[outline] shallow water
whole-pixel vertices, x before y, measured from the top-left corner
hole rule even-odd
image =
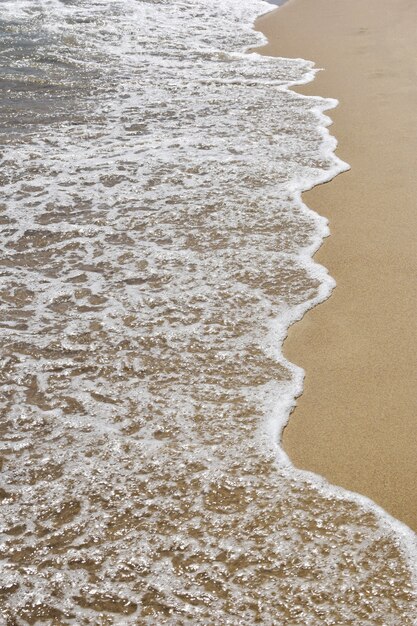
[[[0,2],[3,57],[2,132],[1,272],[2,440],[2,612],[6,624],[301,624],[413,624],[412,534],[363,499],[329,486],[317,477],[293,469],[278,447],[279,435],[302,385],[302,371],[285,360],[279,349],[289,323],[329,295],[334,281],[310,257],[328,231],[325,221],[302,205],[300,192],[346,168],[334,155],[323,112],[336,102],[289,92],[288,85],[312,79],[312,64],[301,60],[272,59],[244,52],[263,40],[252,31],[253,20],[269,6],[256,1],[111,2],[107,1]]]

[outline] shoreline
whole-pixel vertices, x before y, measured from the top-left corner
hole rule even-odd
[[[306,370],[304,390],[283,434],[283,447],[296,467],[320,474],[334,484],[366,496],[413,529],[417,529],[417,505],[415,494],[417,479],[417,417],[415,339],[416,335],[415,233],[417,229],[417,211],[413,176],[417,160],[417,136],[415,118],[417,83],[413,69],[413,53],[417,46],[417,7],[404,0],[394,4],[384,0],[370,0],[365,7],[359,0],[316,0],[313,6],[305,0],[291,0],[276,10],[261,16],[254,26],[269,39],[257,52],[273,56],[307,58],[322,69],[313,82],[295,89],[300,93],[336,98],[340,105],[329,113],[334,123],[330,132],[338,141],[337,155],[352,169],[302,195],[310,209],[328,218],[331,234],[313,258],[327,268],[336,281],[336,288],[328,300],[309,311],[302,321],[291,327],[284,345],[285,357]]]

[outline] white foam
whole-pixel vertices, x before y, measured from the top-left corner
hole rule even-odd
[[[333,154],[337,144],[326,129],[331,120],[324,113],[336,105],[336,100],[301,96],[289,87],[312,80],[316,71],[310,61],[267,58],[245,50],[265,40],[253,31],[253,19],[271,5],[247,0],[162,2],[106,1],[66,3],[7,3],[11,21],[17,17],[29,31],[36,15],[36,29],[49,34],[47,52],[62,60],[71,51],[73,94],[69,110],[60,120],[22,128],[5,152],[5,198],[10,226],[3,239],[4,279],[13,291],[22,287],[16,330],[7,330],[9,379],[7,386],[14,403],[4,444],[12,454],[4,473],[16,495],[5,520],[7,529],[25,519],[29,531],[7,541],[11,550],[36,545],[45,576],[24,575],[8,563],[7,577],[20,584],[9,605],[16,611],[29,600],[50,603],[53,584],[65,599],[61,610],[76,612],[75,624],[95,623],[97,609],[74,602],[73,598],[108,593],[137,602],[143,595],[128,576],[132,567],[173,610],[166,618],[158,614],[158,623],[170,623],[179,614],[185,623],[207,624],[207,615],[223,623],[253,623],[253,612],[242,604],[248,586],[244,579],[235,580],[221,559],[221,547],[231,561],[244,554],[250,559],[238,574],[254,579],[258,569],[283,562],[291,606],[305,625],[316,624],[313,608],[298,608],[297,590],[310,588],[290,559],[299,552],[307,562],[329,539],[308,532],[318,510],[329,533],[333,532],[331,503],[339,500],[350,523],[345,539],[334,530],[335,554],[349,553],[359,563],[372,546],[385,534],[393,534],[409,556],[415,554],[412,534],[367,500],[326,484],[321,478],[294,469],[278,445],[281,431],[302,388],[303,370],[285,360],[281,350],[289,325],[330,294],[335,282],[311,257],[328,234],[327,221],[303,205],[301,192],[331,178],[348,167]],[[262,609],[263,624],[276,623],[277,591],[254,583],[251,588]],[[350,501],[377,514],[376,529],[364,522],[360,543],[352,535],[362,515],[349,508]],[[220,595],[202,590],[197,574],[228,588],[232,608],[226,610]],[[338,586],[333,557],[323,554],[319,572],[330,588]],[[195,567],[179,575],[168,556],[171,552],[195,562]],[[227,493],[245,494],[245,507],[233,509],[234,497],[223,499],[220,487]],[[46,52],[40,43],[38,64],[47,77],[57,78],[43,57]],[[82,556],[97,573],[97,583],[89,581],[86,568],[74,565]],[[62,535],[65,555],[43,545]],[[71,501],[76,512],[64,522],[57,513]],[[344,608],[341,601],[339,620],[350,620],[357,606]],[[271,526],[259,529],[254,522],[271,513]],[[259,544],[243,528],[256,527]],[[316,508],[313,512],[302,503],[307,494]],[[182,599],[186,585],[196,605]],[[123,623],[134,623],[138,614],[125,614]],[[401,608],[389,608],[391,624]],[[155,615],[147,616],[142,623],[155,623]]]

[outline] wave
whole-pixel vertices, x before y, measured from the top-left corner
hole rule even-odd
[[[326,220],[305,207],[300,194],[347,168],[335,155],[336,141],[329,135],[327,111],[337,104],[335,100],[297,95],[290,87],[314,79],[314,66],[304,59],[273,59],[245,51],[264,40],[252,28],[255,17],[269,7],[264,2],[168,1],[46,0],[42,2],[2,2],[2,25],[7,37],[7,81],[20,79],[9,94],[14,104],[6,109],[3,142],[3,301],[4,451],[4,588],[7,594],[6,617],[17,620],[58,619],[72,623],[186,623],[308,623],[333,618],[346,623],[412,624],[411,566],[405,558],[416,550],[411,532],[365,499],[329,485],[320,478],[294,469],[279,447],[280,433],[302,388],[303,371],[283,358],[281,347],[289,325],[330,294],[335,282],[311,257],[329,231]]]

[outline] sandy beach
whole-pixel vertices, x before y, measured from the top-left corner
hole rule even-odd
[[[311,60],[245,53],[267,42],[252,26],[269,7],[263,0],[183,1],[112,0],[59,2],[2,0],[0,16],[0,52],[4,60],[0,84],[1,185],[0,290],[0,499],[1,503],[0,624],[76,624],[80,626],[226,625],[301,626],[416,626],[417,535],[356,492],[366,493],[411,525],[414,493],[412,408],[413,322],[413,144],[415,80],[408,57],[414,55],[415,10],[404,1],[368,0],[369,16],[357,0],[294,0],[260,23],[272,36],[267,52],[311,58],[328,69],[307,89],[317,97],[304,97],[288,88],[314,76]],[[284,352],[307,371],[307,388],[286,432],[285,445],[296,465],[317,471],[316,475],[277,461],[279,431],[302,388],[303,372],[283,358],[283,340],[292,321],[329,294],[334,283],[326,269],[339,281],[334,295],[293,327]],[[337,142],[325,135],[323,111],[333,103],[320,95],[340,98],[333,131],[340,140],[340,154],[353,169],[304,197],[312,210],[299,201],[301,192],[347,169],[333,153]],[[328,232],[327,219],[329,215],[333,234],[323,245],[316,268],[311,256]]]
[[[299,92],[337,98],[341,105],[328,113],[334,121],[332,132],[339,142],[338,155],[351,165],[351,171],[305,194],[304,201],[313,209],[329,219],[331,234],[317,254],[316,260],[328,268],[338,284],[330,299],[307,314],[301,322],[292,327],[285,345],[285,356],[306,370],[305,389],[284,433],[284,447],[295,465],[321,474],[333,483],[368,496],[394,516],[413,528],[417,529],[417,438],[416,393],[417,365],[415,341],[417,333],[415,264],[416,259],[417,206],[416,197],[417,136],[416,113],[417,89],[415,52],[417,48],[417,4],[409,0],[350,0],[290,0],[288,4],[258,20],[257,26],[268,38],[269,44],[260,50],[264,54],[311,59],[322,69],[314,81]]]

